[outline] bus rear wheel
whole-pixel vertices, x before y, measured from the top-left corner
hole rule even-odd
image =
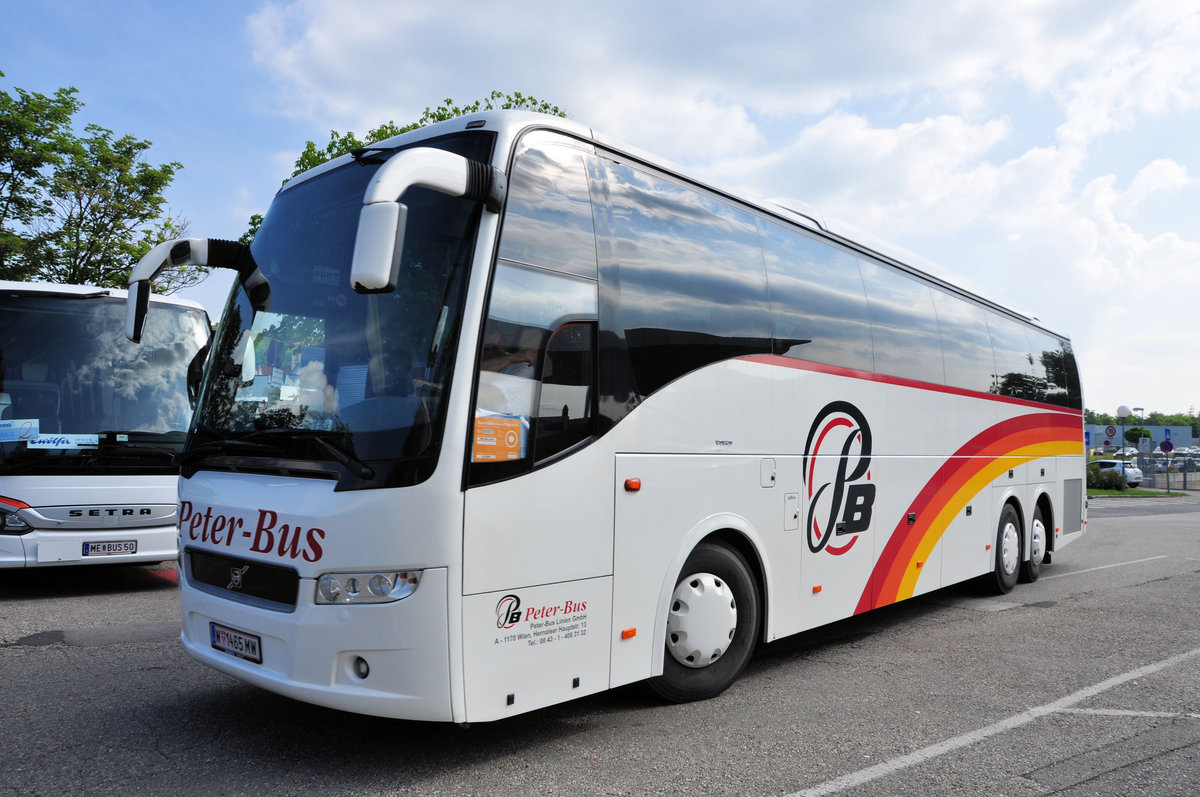
[[[1012,504],[1006,504],[1002,510],[997,530],[995,549],[995,560],[993,585],[997,593],[1002,594],[1010,592],[1017,583],[1021,561],[1021,532],[1019,515]]]
[[[689,556],[679,576],[668,613],[663,673],[649,682],[651,689],[664,699],[674,702],[686,702],[710,698],[720,694],[734,682],[748,663],[755,646],[761,621],[761,613],[756,582],[743,556],[732,548],[717,543],[702,543]]]
[[[1041,508],[1036,507],[1031,525],[1029,559],[1021,565],[1021,580],[1028,583],[1036,581],[1040,575],[1042,564],[1048,560],[1047,553],[1047,532]]]

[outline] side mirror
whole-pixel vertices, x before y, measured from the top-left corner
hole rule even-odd
[[[410,188],[416,186],[426,187],[447,195],[484,201],[491,212],[500,212],[506,188],[505,176],[498,169],[443,150],[421,147],[399,152],[379,168],[365,190],[352,260],[350,282],[356,293],[392,292],[397,284],[407,218],[407,207],[398,200]]]

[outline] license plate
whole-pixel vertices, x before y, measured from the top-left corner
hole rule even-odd
[[[132,554],[137,552],[137,540],[132,540],[120,541],[84,542],[82,546],[82,556],[93,556],[123,554]]]
[[[247,661],[258,664],[262,664],[261,647],[261,641],[259,636],[245,633],[214,623],[210,621],[210,640],[213,648]]]

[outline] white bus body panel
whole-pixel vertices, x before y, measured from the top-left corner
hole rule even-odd
[[[1083,533],[1061,533],[1069,498],[1055,494],[1059,473],[1083,472],[1081,443],[1073,443],[1079,413],[891,380],[822,372],[780,362],[756,362],[749,358],[717,365],[681,378],[652,396],[608,436],[618,449],[630,439],[662,451],[708,450],[706,454],[617,454],[615,476],[612,682],[614,686],[661,674],[667,606],[673,586],[690,551],[709,533],[730,532],[744,540],[762,572],[765,640],[776,639],[991,572],[995,565],[996,518],[1005,501],[1016,500],[1021,510],[1028,559],[1030,527],[1039,496],[1049,500],[1054,522],[1046,521],[1056,551]],[[815,553],[809,547],[806,528],[811,496],[802,456],[813,420],[834,397],[855,404],[869,421],[873,445],[866,480],[875,487],[869,528],[851,535],[836,536]],[[810,477],[835,473],[839,456],[821,456],[809,461]],[[1035,428],[1042,418],[1061,427],[1048,435]],[[640,491],[626,492],[626,479],[640,479]],[[1038,418],[1032,431],[1019,428],[1024,418]],[[634,638],[621,640],[621,629],[637,628]],[[935,418],[934,427],[910,421],[914,418]]]
[[[605,577],[468,596],[463,599],[463,620],[467,722],[494,720],[606,690],[610,686],[609,677],[612,577]]]
[[[0,535],[0,567],[33,567],[64,564],[138,564],[173,560],[176,556],[176,475],[106,476],[66,476],[8,476],[3,479],[4,494],[18,498],[31,506],[22,512],[36,528],[22,535]],[[136,542],[136,553],[100,554],[84,553],[94,543],[123,543]]]
[[[204,472],[181,482],[180,546],[187,576],[189,549],[295,568],[300,577],[296,606],[292,612],[234,600],[197,587],[188,576],[180,579],[184,613],[183,642],[190,656],[229,674],[275,692],[317,704],[375,715],[451,722],[450,609],[457,606],[459,567],[447,564],[457,550],[461,516],[461,493],[423,489],[334,492],[334,481],[262,475]],[[316,605],[316,579],[321,573],[423,569],[420,585],[411,596],[392,603],[368,605]],[[210,622],[261,638],[262,663],[253,663],[214,649],[210,636]],[[360,656],[371,668],[366,679],[356,676],[353,663]]]
[[[194,659],[237,678],[273,692],[310,703],[369,715],[451,722],[446,601],[447,569],[426,569],[417,592],[397,603],[354,607],[313,605],[314,582],[301,581],[300,602],[292,614],[245,605],[199,591],[180,579],[184,609],[182,639],[185,649]],[[261,665],[216,650],[210,643],[210,627],[213,623],[261,638]],[[357,656],[367,660],[371,672],[365,680],[356,675],[353,664]]]
[[[596,483],[607,485],[611,469],[598,475],[596,463],[611,459],[611,451],[603,441],[529,475],[468,490],[465,495],[465,519],[463,537],[463,592],[468,595],[611,575],[613,564],[612,521],[613,497]]]

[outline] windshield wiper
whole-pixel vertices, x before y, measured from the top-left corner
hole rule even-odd
[[[338,448],[322,437],[315,437],[316,442],[324,448],[338,461],[345,466],[355,475],[364,480],[374,479],[375,472],[370,466]]]
[[[99,443],[95,450],[105,458],[153,455],[171,459],[179,453],[179,448],[171,449],[162,444],[178,444],[181,448],[186,439],[186,433],[179,431],[160,433],[133,431],[119,431],[108,430],[98,433]]]
[[[330,432],[317,429],[274,428],[259,430],[246,435],[240,439],[244,441],[254,438],[269,437],[281,438],[293,440],[310,440],[315,442],[319,445],[337,461],[348,469],[354,475],[364,480],[371,480],[375,474],[373,469],[368,465],[343,448],[329,441]]]
[[[212,441],[188,448],[174,456],[174,464],[182,465],[193,460],[221,454],[243,454],[263,456],[276,456],[282,453],[280,446],[237,439],[225,439]]]
[[[177,455],[177,451],[157,446],[126,443],[101,446],[90,450],[96,453],[98,459],[130,457],[138,457],[150,455],[171,459]]]

